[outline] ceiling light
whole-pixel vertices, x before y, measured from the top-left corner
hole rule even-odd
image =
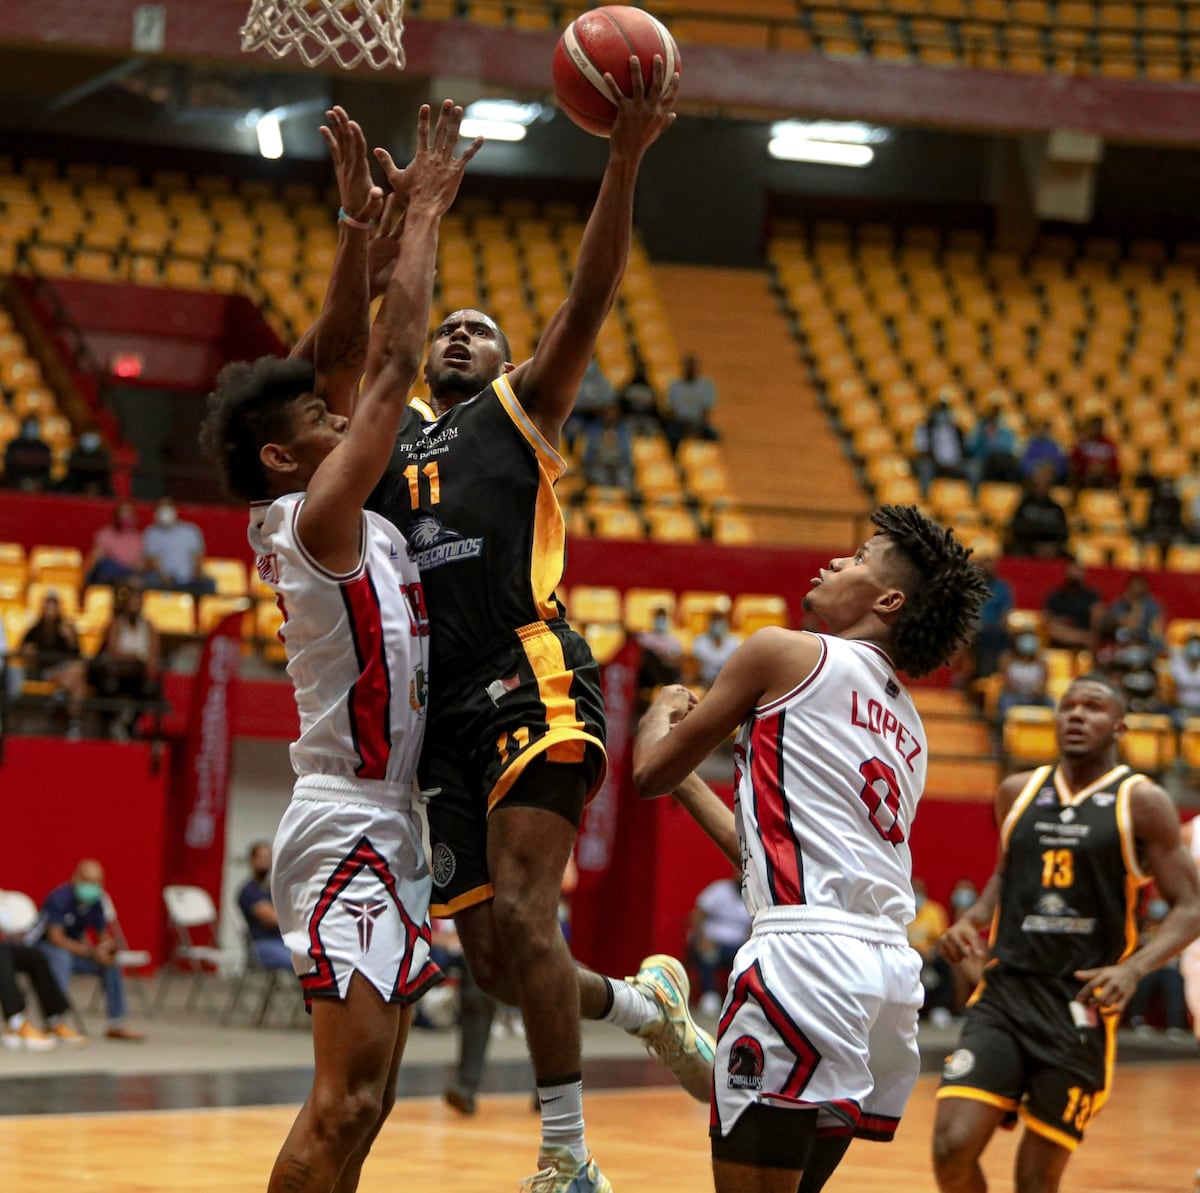
[[[272,112],[267,112],[260,116],[254,125],[258,141],[259,151],[262,157],[269,159],[280,159],[283,155],[283,144],[279,117]]]
[[[873,161],[875,154],[870,145],[845,144],[790,137],[773,137],[768,145],[768,151],[772,157],[784,160],[864,168]]]
[[[527,128],[517,121],[470,118],[464,118],[460,124],[459,137],[471,139],[481,135],[485,140],[515,142],[525,139]]]
[[[484,99],[472,102],[465,109],[464,116],[470,120],[508,122],[514,122],[524,126],[530,125],[541,117],[544,108],[538,103],[523,103],[506,99]]]

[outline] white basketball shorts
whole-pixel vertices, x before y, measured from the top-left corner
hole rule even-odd
[[[372,984],[385,1001],[402,1005],[414,1001],[442,976],[430,959],[429,907],[431,880],[424,852],[419,818],[412,808],[410,790],[381,782],[307,775],[298,780],[275,837],[271,889],[280,928],[308,1002],[315,998],[345,998],[352,974],[357,971]]]
[[[1186,1002],[1193,1021],[1192,1025],[1195,1036],[1200,1040],[1200,940],[1187,946],[1180,957],[1180,968],[1184,981]]]
[[[756,914],[752,937],[737,954],[718,1029],[710,1135],[726,1136],[747,1107],[755,1103],[784,1108],[818,1109],[817,1132],[823,1135],[845,1135],[890,1142],[918,1075],[917,1019],[923,996],[920,955],[909,947],[904,931],[893,923],[814,907],[768,908]]]

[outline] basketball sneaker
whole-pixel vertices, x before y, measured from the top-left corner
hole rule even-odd
[[[543,1165],[537,1173],[523,1181],[519,1193],[613,1193],[613,1186],[600,1171],[592,1156],[580,1165],[567,1148],[547,1148],[539,1156],[538,1164]]]
[[[52,1050],[56,1045],[56,1040],[37,1028],[31,1023],[26,1021],[18,1028],[6,1030],[3,1035],[4,1045],[9,1048],[36,1051],[45,1051]]]
[[[636,976],[626,979],[627,983],[653,999],[659,1004],[663,1016],[632,1033],[642,1039],[648,1050],[667,1066],[687,1093],[698,1101],[708,1104],[710,1097],[715,1048],[714,1038],[693,1020],[689,1007],[690,986],[684,966],[672,956],[660,954],[644,958]]]
[[[59,1022],[48,1029],[51,1036],[59,1043],[67,1046],[78,1047],[87,1045],[87,1037],[64,1022]]]

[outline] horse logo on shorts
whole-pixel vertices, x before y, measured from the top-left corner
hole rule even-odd
[[[743,1035],[734,1041],[730,1050],[727,1085],[731,1089],[742,1089],[761,1090],[763,1081],[764,1057],[762,1046],[754,1037]]]

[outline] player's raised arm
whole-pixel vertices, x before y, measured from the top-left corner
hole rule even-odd
[[[338,216],[339,236],[329,282],[321,310],[312,326],[289,355],[312,361],[316,374],[316,391],[332,414],[350,416],[367,354],[369,330],[369,297],[368,254],[373,222],[382,214],[383,191],[372,182],[365,138],[359,125],[338,105],[326,112],[328,123],[320,128],[334,164],[341,206]]]
[[[408,391],[418,375],[423,355],[436,260],[437,233],[441,218],[454,201],[465,167],[480,147],[478,140],[459,157],[453,156],[463,109],[446,100],[432,133],[428,104],[420,110],[417,153],[410,168],[410,190],[405,232],[386,296],[384,313],[371,330],[367,366],[374,379],[361,397],[342,441],[325,457],[310,481],[298,524],[298,533],[307,550],[324,566],[340,574],[354,569],[359,558],[362,507],[385,470],[407,401]],[[318,421],[331,416],[318,407],[309,416]]]
[[[675,119],[671,110],[678,88],[678,73],[664,89],[663,60],[656,55],[648,94],[639,58],[631,57],[632,97],[623,95],[610,74],[605,76],[618,112],[610,137],[609,157],[596,202],[585,228],[568,297],[544,329],[535,355],[508,374],[515,393],[541,432],[551,443],[556,443],[575,402],[579,384],[594,352],[601,325],[614,303],[627,262],[632,230],[634,193],[638,171],[646,150]]]

